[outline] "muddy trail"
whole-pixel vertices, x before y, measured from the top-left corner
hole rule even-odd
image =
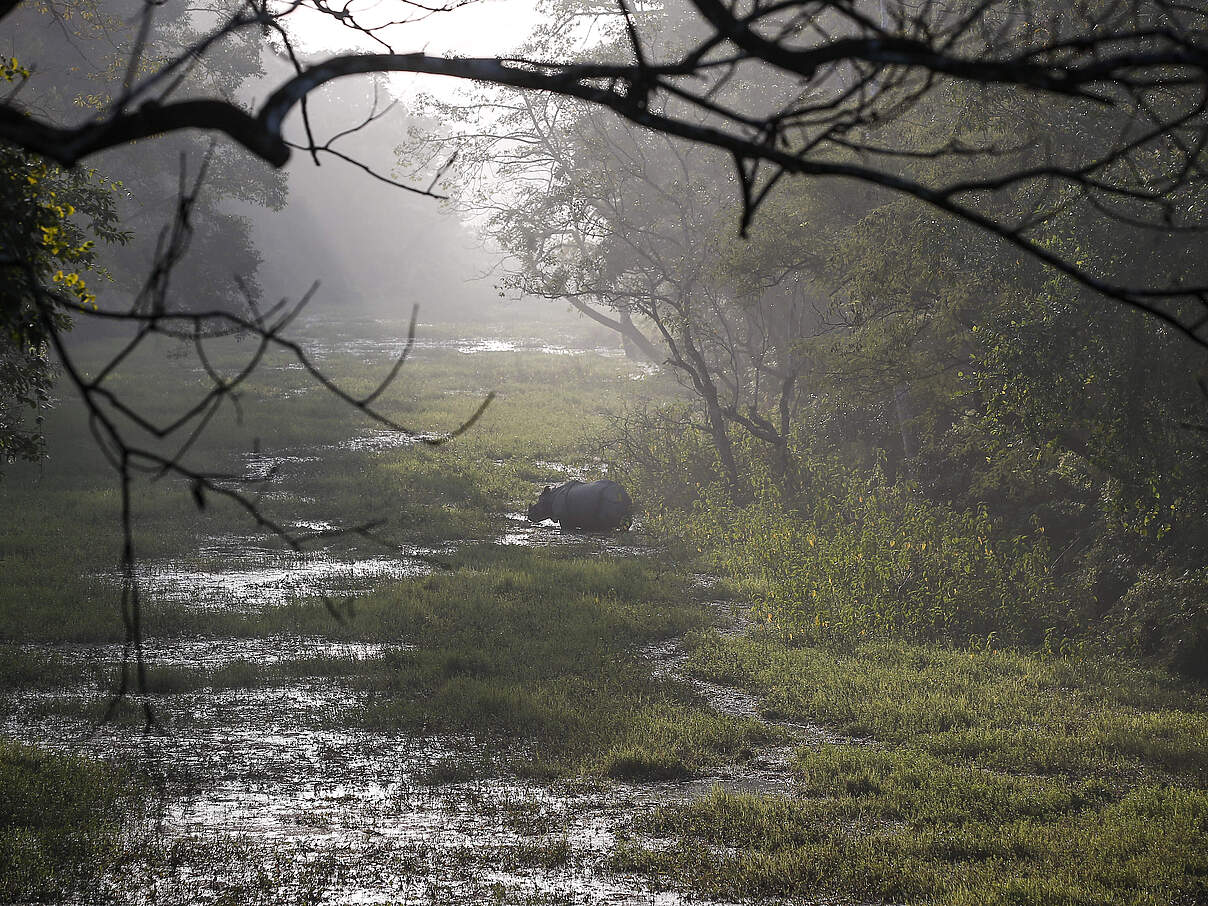
[[[150,844],[160,855],[144,873],[135,866],[110,879],[103,898],[113,902],[418,903],[480,903],[683,904],[701,901],[684,891],[659,889],[646,879],[609,868],[616,842],[634,834],[634,819],[659,806],[705,795],[718,786],[735,791],[792,794],[791,756],[797,747],[831,740],[821,728],[777,724],[776,741],[741,759],[681,781],[627,782],[595,777],[543,782],[514,775],[504,754],[471,737],[368,729],[353,718],[368,694],[307,670],[305,664],[344,664],[345,674],[410,647],[407,638],[392,644],[342,643],[276,633],[251,638],[147,639],[144,656],[149,669],[183,677],[179,687],[150,696],[161,729],[148,733],[134,721],[97,724],[61,705],[66,700],[97,705],[126,654],[121,645],[28,646],[80,668],[93,679],[74,686],[26,691],[9,704],[0,733],[31,744],[116,759],[153,779],[159,791]],[[563,532],[551,523],[532,525],[519,510],[497,515],[491,536],[442,546],[416,546],[385,553],[336,545],[293,553],[253,536],[214,536],[187,557],[140,560],[138,580],[146,598],[177,607],[248,612],[317,596],[354,597],[387,582],[431,573],[437,560],[468,544],[571,549],[603,559],[657,555],[640,528],[611,535]],[[752,695],[689,675],[681,639],[669,639],[635,652],[654,679],[684,683],[719,714],[765,722]],[[435,348],[467,354],[535,348],[535,342],[469,339],[432,342]],[[247,460],[249,474],[295,463],[321,464],[326,451],[306,448]],[[737,633],[744,627],[729,604],[707,601],[709,578],[699,577],[700,607],[717,609],[717,624]],[[398,444],[373,430],[345,442],[341,451],[372,452]],[[585,465],[546,461],[535,464],[545,474],[583,475]],[[334,528],[329,523],[300,521],[294,529],[321,534]],[[240,673],[253,668],[264,675],[254,683],[239,682]],[[558,356],[574,351],[546,343],[539,351]],[[101,576],[117,590],[117,575]]]
[[[364,703],[364,694],[324,678],[299,676],[244,688],[207,687],[151,696],[161,731],[146,732],[134,723],[91,724],[78,718],[48,716],[47,700],[104,698],[96,686],[26,692],[5,720],[1,732],[15,739],[134,764],[160,786],[154,843],[171,872],[124,873],[106,894],[113,902],[223,902],[258,891],[256,902],[411,903],[551,902],[593,904],[673,904],[706,902],[608,867],[617,840],[631,835],[635,819],[658,806],[706,795],[718,787],[737,792],[792,794],[789,759],[800,744],[824,741],[822,730],[789,726],[785,741],[767,745],[742,761],[681,781],[625,782],[596,777],[549,782],[514,777],[503,755],[470,738],[363,729],[350,716]],[[323,638],[274,637],[147,641],[148,667],[221,671],[251,663],[262,667],[312,661],[366,662],[406,648],[406,644],[335,643]],[[687,675],[678,639],[639,651],[654,677],[683,680],[719,713],[761,719],[752,695]],[[251,568],[240,562],[211,591],[256,588],[264,600],[285,601],[299,586],[279,564],[266,565],[254,584],[244,581]],[[122,645],[41,647],[110,676],[123,657]],[[602,556],[634,556],[632,540],[611,550],[607,539],[564,538],[555,530],[532,526],[526,543],[596,543]],[[498,543],[520,544],[518,526],[506,525]],[[214,577],[192,576],[204,588]],[[196,606],[214,606],[214,599],[201,598]]]

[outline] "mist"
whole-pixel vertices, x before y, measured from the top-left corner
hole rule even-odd
[[[323,154],[318,163],[306,153],[295,153],[284,171],[287,192],[283,209],[274,212],[253,204],[232,205],[232,209],[251,221],[253,241],[262,258],[257,277],[266,297],[298,296],[317,280],[322,284],[310,309],[315,313],[408,318],[413,305],[419,305],[422,321],[494,323],[517,312],[514,296],[505,308],[496,284],[500,254],[440,200],[373,178],[357,165]],[[412,123],[399,108],[339,141],[335,149],[387,179],[424,191],[428,185],[400,173],[406,168],[395,152]],[[330,85],[311,100],[310,114],[328,136],[356,128],[373,110],[373,92],[364,79]],[[378,109],[386,108],[392,100],[383,89],[379,96]]]

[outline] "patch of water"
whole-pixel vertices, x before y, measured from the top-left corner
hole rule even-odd
[[[509,524],[507,529],[496,538],[497,543],[505,545],[544,546],[561,542],[566,540],[559,526],[550,520],[534,524],[528,520],[527,514],[520,512],[510,512],[504,515]]]
[[[249,544],[242,546],[229,542],[201,547],[195,559],[140,560],[135,571],[143,593],[150,601],[204,608],[258,609],[305,597],[354,595],[367,593],[382,581],[425,575],[434,569],[428,558],[439,553],[436,549],[413,548],[404,553],[344,560],[325,552],[300,552],[271,550]],[[120,575],[112,574],[103,577],[116,584],[121,580]]]
[[[641,534],[639,521],[635,520],[634,524],[629,531],[613,532],[590,532],[563,529],[550,519],[539,523],[531,523],[524,512],[510,512],[504,515],[508,522],[507,528],[495,538],[495,542],[502,545],[525,546],[574,545],[596,549],[616,557],[649,556],[657,550],[645,542]]]
[[[291,524],[292,528],[315,534],[326,534],[340,531],[340,527],[333,523],[325,521],[294,520]]]
[[[240,457],[243,467],[242,480],[252,482],[261,482],[268,481],[278,478],[287,466],[320,461],[319,457],[314,455],[297,455],[275,454],[260,452],[247,452]]]
[[[336,445],[337,449],[357,452],[378,453],[413,446],[421,443],[426,439],[433,439],[438,435],[422,434],[409,434],[382,428],[384,429],[373,429],[366,433],[346,440]]]
[[[341,658],[362,661],[380,658],[390,652],[411,649],[411,645],[356,642],[338,642],[318,637],[275,635],[249,638],[192,638],[176,639],[152,637],[143,641],[143,660],[150,666],[165,666],[215,669],[234,662],[245,661],[266,667],[300,660]],[[56,655],[70,662],[105,665],[119,665],[125,652],[122,643],[97,644],[65,643],[56,645],[34,644],[21,646],[23,650]]]
[[[569,465],[562,462],[542,460],[532,460],[531,466],[535,469],[565,474],[569,476],[582,475],[585,469]]]
[[[174,730],[156,737],[105,725],[73,749],[138,763],[164,777],[166,798],[160,831],[177,845],[172,877],[147,880],[151,890],[123,890],[129,901],[173,901],[176,883],[196,902],[214,902],[233,875],[274,878],[271,888],[258,891],[257,903],[293,903],[303,893],[301,875],[282,870],[283,864],[314,866],[305,883],[320,890],[316,903],[363,904],[427,901],[466,905],[491,900],[511,902],[524,893],[561,902],[612,904],[664,903],[668,906],[697,902],[677,894],[652,892],[645,879],[609,872],[605,864],[619,833],[638,815],[657,805],[701,794],[696,784],[552,785],[499,777],[435,787],[421,781],[432,764],[451,759],[489,764],[489,754],[463,738],[371,732],[348,726],[345,717],[364,697],[335,683],[318,681],[279,688],[169,696],[156,703],[162,720]],[[7,735],[47,745],[45,722],[36,733],[9,718],[2,729]],[[69,748],[62,740],[81,739],[86,726],[61,719],[51,746]],[[230,864],[230,853],[238,853],[238,865]]]
[[[514,337],[468,336],[448,338],[425,336],[420,330],[412,343],[411,354],[417,358],[436,352],[454,352],[466,355],[524,352],[558,356],[574,356],[592,354],[608,358],[622,358],[625,354],[621,347],[578,344],[567,338],[566,342],[551,342],[549,338],[537,337]],[[388,361],[401,355],[406,345],[405,326],[400,330],[397,324],[393,330],[386,330],[378,337],[352,336],[334,336],[326,331],[321,335],[307,336],[304,332],[298,340],[313,360],[322,361],[336,355],[352,355],[364,361]]]

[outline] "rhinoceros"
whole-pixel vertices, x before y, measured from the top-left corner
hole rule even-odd
[[[632,521],[632,502],[626,491],[615,481],[605,479],[585,483],[578,480],[571,480],[556,486],[546,486],[536,502],[528,510],[527,517],[531,523],[553,518],[562,528],[608,531],[622,526],[628,528]]]

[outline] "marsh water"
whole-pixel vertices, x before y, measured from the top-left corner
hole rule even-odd
[[[626,782],[595,777],[546,782],[514,776],[498,752],[470,737],[370,729],[351,717],[367,693],[330,679],[279,672],[269,681],[231,688],[203,685],[150,696],[159,727],[148,729],[134,721],[97,723],[46,706],[49,698],[103,701],[111,678],[127,653],[122,644],[40,646],[72,664],[88,666],[93,680],[80,686],[25,692],[9,711],[2,732],[29,743],[92,754],[137,766],[161,786],[153,832],[171,867],[140,878],[134,869],[117,876],[110,898],[135,902],[219,902],[256,892],[256,901],[341,903],[516,902],[676,904],[694,899],[608,867],[618,836],[629,834],[634,817],[665,803],[707,794],[713,787],[789,792],[788,744],[771,745],[742,763],[684,781]],[[314,542],[299,553],[256,534],[229,533],[208,537],[186,556],[144,558],[138,562],[137,579],[146,599],[178,607],[249,612],[321,595],[347,601],[385,582],[440,570],[440,559],[468,543],[533,546],[571,545],[604,558],[646,557],[654,551],[640,528],[612,535],[581,535],[527,522],[519,499],[512,510],[496,514],[489,536],[441,544],[401,545],[392,550],[324,542],[336,527],[326,520],[298,518],[289,528]],[[279,634],[252,638],[146,639],[144,658],[148,667],[203,670],[209,674],[309,661],[367,662],[407,648],[408,640],[372,645]],[[291,470],[321,468],[349,452],[371,454],[408,445],[414,440],[371,426],[337,443],[246,454],[241,463],[248,477],[265,481],[276,498],[305,500],[305,488],[290,480]],[[469,335],[415,342],[413,353],[476,356],[543,355],[616,358],[617,350],[535,339]],[[683,657],[674,638],[639,652],[653,675],[688,681],[719,712],[758,719],[755,698],[735,690],[682,675]],[[350,332],[319,322],[309,345],[317,360],[345,353],[376,360],[397,354],[406,337]],[[557,476],[585,475],[598,464],[537,461],[533,468]],[[117,596],[121,577],[115,572],[96,576]],[[789,727],[799,743],[814,731]]]

